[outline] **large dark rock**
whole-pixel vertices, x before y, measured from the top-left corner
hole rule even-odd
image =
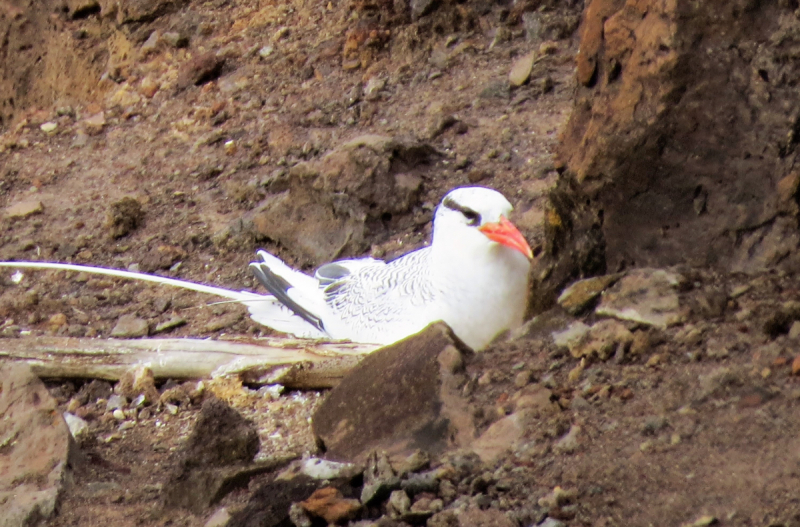
[[[800,48],[800,25],[793,2],[712,1],[698,2],[591,0],[585,10],[577,68],[580,87],[575,109],[564,133],[559,155],[565,169],[564,179],[575,183],[569,192],[579,206],[586,206],[596,214],[577,227],[584,230],[600,224],[609,271],[632,266],[662,266],[682,263],[713,266],[727,270],[752,271],[777,265],[792,266],[798,264],[798,148],[800,141],[800,110],[796,104],[800,64],[795,58]],[[562,212],[554,223],[570,216]]]
[[[163,490],[163,504],[170,508],[185,508],[200,514],[207,507],[215,503],[235,488],[246,485],[250,478],[256,475],[273,470],[289,460],[275,460],[258,464],[251,463],[260,448],[256,427],[220,399],[212,398],[205,401],[192,433],[176,456],[176,467]]]
[[[203,403],[200,414],[193,430],[184,447],[183,458],[185,463],[192,466],[224,466],[239,462],[249,462],[255,457],[260,447],[257,430],[252,422],[244,418],[235,410],[219,398],[210,398]]]
[[[452,335],[448,327],[442,323],[437,323],[418,334],[369,355],[331,391],[313,417],[313,430],[330,457],[362,462],[370,452],[377,449],[386,451],[390,455],[407,455],[418,448],[435,455],[449,447],[466,445],[474,436],[474,425],[466,402],[459,393],[464,382],[462,353],[468,352]]]

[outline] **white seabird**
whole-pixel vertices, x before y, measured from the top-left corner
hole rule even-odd
[[[251,263],[251,269],[270,294],[261,295],[244,291],[240,292],[147,274],[78,265],[35,262],[0,262],[0,266],[75,270],[155,282],[217,295],[244,303],[255,321],[279,331],[300,337],[339,339],[383,345],[392,343],[420,331],[435,321],[443,320],[464,343],[476,350],[484,349],[498,334],[521,324],[526,307],[531,250],[521,233],[507,218],[513,207],[499,192],[481,187],[466,187],[453,190],[446,195],[436,210],[433,222],[433,237],[430,245],[389,261],[368,258],[337,261],[321,266],[313,277],[291,268],[271,254],[259,250],[260,261]]]

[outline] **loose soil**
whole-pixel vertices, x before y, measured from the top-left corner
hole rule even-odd
[[[106,49],[110,38],[133,46],[121,61],[115,48],[95,60],[109,63],[98,89],[65,91],[55,103],[4,111],[5,127],[0,138],[0,207],[40,201],[42,210],[21,218],[2,217],[0,259],[62,261],[145,271],[236,289],[258,290],[246,267],[256,249],[265,248],[306,269],[310,264],[270,240],[236,234],[237,220],[266,196],[270,177],[301,161],[316,159],[355,136],[377,134],[427,141],[444,154],[426,173],[417,209],[429,212],[448,188],[475,183],[499,189],[517,206],[516,222],[536,246],[546,193],[556,180],[551,153],[572,107],[578,7],[543,6],[539,19],[505,7],[446,3],[413,23],[394,7],[296,0],[275,4],[232,0],[174,6],[119,29],[96,9],[52,15],[59,32],[77,40],[81,49]],[[509,411],[517,374],[522,370],[553,391],[559,410],[527,431],[530,440],[487,469],[505,484],[476,490],[467,484],[457,487],[461,494],[487,493],[488,504],[529,525],[544,518],[539,500],[557,486],[577,491],[573,502],[544,512],[570,525],[682,525],[712,515],[723,525],[800,525],[800,436],[793,415],[800,397],[792,366],[797,344],[773,318],[800,289],[791,275],[723,276],[684,270],[691,278],[683,299],[693,310],[686,325],[655,333],[643,355],[587,365],[577,383],[567,376],[578,363],[535,334],[481,353],[469,366],[476,415],[483,429]],[[188,322],[165,335],[216,338],[269,335],[269,330],[250,321],[241,305],[216,304],[204,295],[76,273],[27,271],[13,280],[11,271],[0,274],[0,310],[5,338],[50,334],[107,338],[120,316],[134,313],[154,326],[178,315]],[[200,407],[195,403],[153,410],[123,432],[102,403],[91,400],[84,407],[94,440],[82,445],[88,461],[77,473],[50,525],[203,525],[214,509],[200,515],[159,508],[160,491]],[[308,419],[323,393],[286,393],[276,398],[263,391],[234,385],[209,387],[259,426],[262,458],[316,453]],[[425,242],[430,226],[393,232],[373,247],[373,255],[392,255]],[[539,52],[528,85],[509,90],[507,77],[514,61],[532,50]],[[145,46],[155,30],[189,37],[188,47],[160,42],[151,50]],[[63,410],[83,381],[53,384]],[[238,489],[219,503],[233,511],[247,502],[249,489]],[[553,446],[573,426],[579,445],[569,453]],[[209,52],[226,59],[218,72],[195,59]],[[742,285],[750,289],[734,299],[732,292]],[[140,215],[126,198],[134,198],[142,208]],[[724,295],[720,309],[712,299]],[[370,96],[370,87],[386,83]]]

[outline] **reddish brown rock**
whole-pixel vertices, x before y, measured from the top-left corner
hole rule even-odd
[[[790,57],[800,42],[800,25],[791,3],[760,3],[741,8],[739,4],[720,2],[691,3],[650,0],[625,3],[619,0],[592,0],[585,8],[577,66],[580,84],[576,107],[563,134],[559,154],[565,172],[554,210],[553,231],[561,229],[579,236],[597,226],[605,239],[597,241],[610,269],[635,266],[661,267],[681,263],[711,266],[733,271],[753,271],[778,265],[795,269],[800,259],[798,225],[797,181],[793,175],[798,159],[798,115],[785,109],[794,107],[800,64]],[[553,243],[562,256],[572,250],[563,239]],[[580,219],[574,212],[586,206],[595,214]]]
[[[315,491],[307,500],[300,503],[301,507],[307,512],[312,515],[323,519],[330,524],[334,524],[344,522],[355,517],[355,516],[362,506],[358,500],[344,498],[342,494],[338,489],[331,487],[326,487]]]
[[[0,438],[4,438],[3,447],[0,451],[0,526],[13,527],[37,524],[53,514],[60,494],[68,476],[68,462],[74,446],[68,427],[57,408],[57,403],[49,394],[45,386],[31,371],[27,365],[13,363],[0,366],[0,422]]]
[[[193,85],[199,85],[214,79],[218,76],[224,64],[224,59],[212,53],[206,53],[195,57],[184,64],[179,70],[176,85],[177,90],[183,90]]]
[[[793,375],[797,375],[800,374],[800,355],[799,355],[793,359],[791,366],[791,371]]]
[[[368,356],[332,390],[313,417],[313,430],[326,449],[329,456],[353,461],[364,460],[370,451],[377,449],[386,451],[391,455],[406,456],[418,449],[434,454],[454,445],[463,446],[474,437],[474,425],[466,402],[457,390],[463,375],[458,368],[459,362],[452,357],[465,351],[443,323],[437,323],[418,334],[391,346],[379,350]]]

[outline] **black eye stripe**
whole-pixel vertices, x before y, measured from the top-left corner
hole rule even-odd
[[[460,205],[450,198],[449,197],[444,199],[442,205],[452,210],[457,211],[464,215],[467,220],[469,225],[477,225],[481,222],[481,218],[480,214],[473,210],[469,208]]]

